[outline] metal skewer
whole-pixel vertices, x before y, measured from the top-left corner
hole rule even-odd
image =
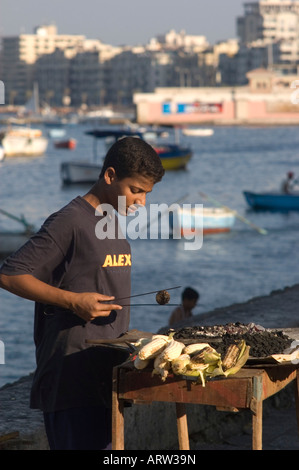
[[[132,298],[145,295],[156,293],[161,291],[162,290],[169,290],[181,288],[181,286],[175,286],[177,287],[172,287],[167,289],[163,289],[157,290],[150,292],[148,292],[140,294],[133,295],[128,297],[118,298],[113,300],[113,302],[115,302],[121,300]]]
[[[129,307],[138,306],[158,306],[162,307],[165,306],[170,306],[175,307],[173,306],[178,306],[181,304],[161,304],[155,303],[157,304],[119,304],[123,307],[124,306],[131,306]]]

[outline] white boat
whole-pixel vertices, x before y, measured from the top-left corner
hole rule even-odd
[[[63,128],[52,128],[54,129],[50,129],[48,132],[49,137],[54,138],[54,139],[64,137],[66,133],[66,130]]]
[[[3,259],[16,251],[24,244],[25,244],[30,237],[33,233],[26,231],[22,232],[12,231],[0,231],[0,259],[4,260]]]
[[[210,136],[214,134],[214,130],[212,129],[194,128],[187,128],[182,130],[182,133],[187,136]]]
[[[3,147],[5,156],[32,156],[43,155],[47,149],[48,143],[48,139],[43,136],[41,129],[35,129],[27,127],[16,127],[14,128],[10,128],[0,131],[0,142]]]
[[[2,145],[0,145],[0,161],[4,160],[5,158],[5,154],[4,149]]]
[[[23,216],[19,217],[15,216],[15,215],[0,208],[0,214],[22,224],[24,230],[13,230],[8,228],[0,227],[0,259],[3,259],[18,250],[22,245],[26,243],[29,238],[35,233],[36,233],[36,229],[33,225],[28,223]]]
[[[71,162],[61,162],[61,176],[63,184],[92,184],[96,182],[99,176],[101,169],[100,165],[87,162]]]
[[[226,232],[229,232],[235,223],[235,212],[231,210],[217,207],[189,208],[182,206],[177,207],[172,216],[170,212],[172,228],[180,231],[181,235],[187,235],[198,231],[202,231],[203,235]]]

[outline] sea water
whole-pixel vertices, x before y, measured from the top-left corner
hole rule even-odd
[[[278,189],[287,171],[294,171],[299,177],[299,130],[295,127],[254,128],[250,127],[216,127],[211,137],[193,137],[181,136],[181,144],[192,145],[193,155],[186,170],[166,173],[162,181],[155,186],[147,201],[147,205],[164,203],[170,205],[184,197],[184,203],[212,206],[211,199],[204,199],[199,195],[199,191],[216,201],[237,211],[236,223],[230,233],[205,236],[200,250],[185,250],[184,239],[142,239],[130,240],[132,251],[132,295],[178,286],[182,287],[170,291],[172,305],[180,303],[183,287],[190,286],[200,291],[200,300],[193,314],[202,313],[237,302],[241,302],[299,282],[298,266],[299,258],[299,212],[279,213],[251,211],[242,195],[244,190],[260,191]],[[67,136],[77,138],[77,148],[73,150],[56,149],[51,138],[46,155],[39,157],[11,157],[0,163],[0,208],[17,216],[24,215],[27,220],[38,228],[49,214],[59,209],[77,195],[85,195],[89,186],[62,186],[60,174],[61,162],[73,160],[94,161],[94,141],[84,133],[93,128],[93,124],[66,126]],[[0,364],[0,387],[34,370],[35,364],[33,337],[33,303],[1,290],[0,295],[0,339],[5,347],[5,364]],[[154,332],[166,325],[173,307],[156,305],[154,293],[132,299],[130,328]],[[21,225],[1,215],[0,228],[22,229]],[[104,142],[97,141],[97,161],[101,164],[105,151]],[[263,235],[250,224],[267,230],[267,234]],[[160,142],[174,141],[174,134],[170,131],[169,138]],[[295,319],[285,318],[290,322]]]

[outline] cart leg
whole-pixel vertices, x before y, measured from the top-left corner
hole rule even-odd
[[[260,400],[253,399],[251,404],[252,418],[252,449],[255,450],[262,450],[262,440],[263,418],[263,402],[264,401]]]
[[[188,450],[190,449],[189,445],[189,441],[188,428],[187,421],[186,408],[184,403],[176,403],[176,409],[177,423],[178,433],[179,449],[182,450]]]
[[[298,434],[299,432],[299,369],[296,370],[295,388],[295,394],[296,410],[296,414],[297,422]]]
[[[113,371],[113,375],[112,406],[112,450],[124,450],[124,400],[119,400],[118,393],[118,377],[119,371],[117,367]]]

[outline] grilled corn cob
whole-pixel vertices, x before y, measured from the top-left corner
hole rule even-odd
[[[166,346],[169,342],[169,337],[164,335],[157,335],[154,339],[148,343],[147,343],[142,347],[141,348],[138,353],[139,358],[143,360],[146,359],[150,359],[158,355]]]
[[[184,344],[173,339],[172,339],[162,353],[163,359],[167,361],[171,361],[175,359],[180,356],[182,351],[185,346]]]
[[[244,341],[244,344],[239,355],[239,357],[235,365],[224,372],[224,375],[227,376],[235,374],[244,366],[248,359],[249,355],[250,346],[247,346]]]
[[[245,342],[246,341],[242,340],[237,344],[231,344],[228,348],[224,357],[222,361],[222,368],[224,372],[229,369],[230,369],[235,366],[239,358],[241,353],[244,351],[244,346]]]
[[[205,346],[199,353],[192,356],[190,362],[195,365],[198,364],[216,364],[221,358],[220,354],[217,353],[215,349],[209,346]]]
[[[188,355],[193,355],[198,353],[203,349],[206,347],[210,346],[209,345],[208,343],[193,343],[195,344],[190,344],[184,347],[183,353],[190,354]]]
[[[156,374],[161,376],[162,380],[164,382],[169,373],[171,366],[171,362],[164,359],[163,354],[163,352],[157,356],[154,361],[154,366],[153,370],[152,375]]]
[[[144,360],[140,359],[138,355],[137,355],[134,361],[134,364],[135,368],[140,370],[145,368],[150,363],[150,359],[146,359]]]
[[[186,372],[186,368],[190,361],[190,357],[188,354],[184,353],[175,359],[171,361],[171,365],[173,373],[177,375],[184,375],[184,372]]]

